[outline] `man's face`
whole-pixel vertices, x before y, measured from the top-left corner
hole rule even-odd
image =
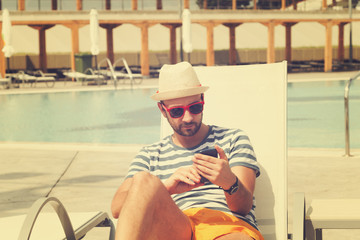
[[[202,116],[203,116],[202,112],[198,114],[192,114],[187,108],[184,113],[181,117],[175,118],[171,117],[170,114],[166,109],[170,109],[176,107],[185,107],[190,105],[196,103],[202,102],[201,94],[182,98],[167,100],[163,101],[164,106],[159,103],[159,107],[163,114],[167,119],[170,125],[176,133],[182,136],[194,136],[199,130],[201,126],[202,120]]]

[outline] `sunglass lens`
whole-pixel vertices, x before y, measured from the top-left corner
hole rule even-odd
[[[184,109],[182,108],[173,108],[170,110],[170,114],[172,118],[177,118],[181,117],[184,113]]]
[[[198,114],[202,112],[203,110],[203,104],[199,103],[197,104],[195,104],[189,107],[189,111],[193,114]]]

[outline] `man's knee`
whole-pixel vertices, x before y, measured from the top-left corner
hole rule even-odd
[[[245,233],[241,233],[237,232],[238,233],[232,233],[216,238],[216,240],[253,240],[253,238],[246,234]]]
[[[164,186],[159,178],[153,175],[148,172],[144,171],[136,173],[133,177],[132,188],[143,191],[153,191],[159,189],[164,188]]]

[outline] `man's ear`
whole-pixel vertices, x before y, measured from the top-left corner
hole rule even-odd
[[[164,117],[167,118],[166,112],[163,107],[161,103],[159,101],[157,104],[159,109]]]

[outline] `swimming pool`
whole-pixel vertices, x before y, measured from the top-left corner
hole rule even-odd
[[[344,89],[347,81],[324,81],[322,82],[301,82],[288,84],[288,145],[291,147],[307,147],[330,148],[344,148],[345,144],[345,128],[344,105]],[[360,81],[353,81],[350,91],[349,109],[350,135],[350,148],[360,148]]]
[[[88,91],[49,93],[27,94],[0,95],[0,116],[2,116],[0,122],[0,141],[51,142],[107,143],[134,143],[147,144],[159,139],[160,119],[156,104],[149,97],[154,93],[154,89],[142,89],[140,90],[98,91]]]
[[[0,141],[21,142],[64,142],[97,143],[146,144],[159,140],[160,135],[160,114],[154,101],[149,98],[154,93],[156,89],[138,89],[134,90],[116,90],[67,92],[0,95]],[[347,81],[331,81],[327,82],[301,82],[288,84],[288,147],[343,148],[345,139],[344,106],[344,88]],[[354,81],[350,91],[350,148],[360,148],[360,81]]]

